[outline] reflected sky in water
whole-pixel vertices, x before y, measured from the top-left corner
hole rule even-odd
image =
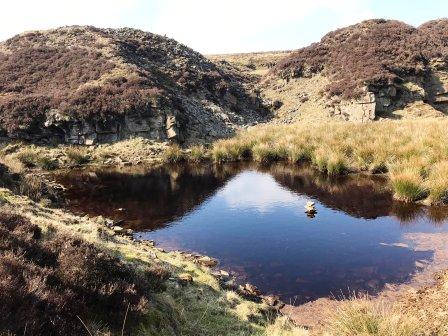
[[[279,185],[272,176],[266,173],[261,173],[251,170],[239,174],[230,181],[222,190],[218,191],[215,197],[226,203],[227,207],[233,210],[239,210],[243,211],[248,209],[252,209],[262,213],[268,213],[274,211],[278,207],[291,207],[302,210],[306,202],[303,197],[299,197],[289,190]]]
[[[410,242],[404,241],[403,235],[408,232],[442,232],[447,230],[445,208],[431,209],[394,202],[384,177],[352,176],[335,180],[330,180],[308,168],[294,168],[278,165],[272,167],[230,166],[225,167],[207,166],[199,167],[173,166],[141,171],[121,171],[73,172],[57,179],[69,187],[69,206],[75,211],[121,219],[129,226],[140,232],[138,236],[144,239],[153,239],[164,248],[186,250],[206,254],[219,259],[221,267],[235,272],[240,282],[248,281],[258,286],[265,292],[279,294],[284,300],[299,303],[325,296],[348,294],[353,291],[364,291],[375,293],[387,283],[399,283],[407,281],[416,270],[415,263],[431,261],[434,251],[414,251]],[[317,215],[310,219],[304,212],[304,206],[308,200],[316,201]]]

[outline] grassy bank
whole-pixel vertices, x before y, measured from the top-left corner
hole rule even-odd
[[[62,145],[58,146],[39,146],[17,142],[4,143],[0,149],[0,162],[16,172],[31,170],[39,170],[48,171],[56,169],[84,165],[102,165],[123,166],[143,163],[188,161],[198,163],[204,160],[212,160],[218,163],[247,160],[263,163],[286,161],[293,164],[310,163],[318,170],[330,176],[345,174],[352,172],[387,173],[396,199],[411,202],[424,200],[429,204],[448,204],[448,120],[442,119],[423,120],[385,121],[365,124],[340,122],[317,123],[300,123],[288,125],[277,125],[273,124],[256,126],[241,132],[232,138],[218,141],[209,147],[198,145],[185,150],[178,146],[137,138],[115,143],[87,147]]]
[[[167,147],[167,143],[157,142],[141,138],[134,138],[110,144],[101,144],[93,146],[82,146],[60,145],[49,146],[37,145],[19,141],[9,141],[0,144],[0,162],[16,173],[20,173],[29,170],[52,171],[61,168],[66,168],[85,165],[100,165],[123,166],[144,163],[148,163],[159,162],[162,155]]]
[[[294,335],[304,329],[292,327],[291,323],[283,318],[279,324],[268,305],[249,301],[232,291],[222,289],[212,270],[188,259],[181,252],[166,252],[151,245],[137,242],[128,237],[117,235],[103,223],[107,221],[101,217],[90,218],[76,216],[61,209],[49,208],[24,196],[15,195],[7,189],[0,189],[2,197],[0,201],[0,282],[0,300],[2,304],[0,322],[0,334],[6,331],[8,335],[25,334],[26,329],[36,335],[42,334],[43,330],[66,335],[77,335],[85,332],[94,335],[121,335],[124,323],[124,335],[245,335]],[[185,274],[190,274],[192,281],[184,281]]]
[[[214,144],[211,155],[214,161],[219,162],[237,161],[249,159],[263,163],[278,161],[288,161],[294,164],[302,162],[311,162],[318,170],[331,176],[354,172],[388,173],[396,198],[405,201],[418,201],[424,199],[431,203],[444,203],[448,201],[448,127],[448,121],[443,118],[433,120],[403,121],[388,121],[364,124],[338,122],[315,124],[270,125],[258,126],[240,133],[234,138],[219,141]]]

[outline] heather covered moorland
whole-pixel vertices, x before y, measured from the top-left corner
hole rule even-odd
[[[448,98],[447,19],[440,19],[415,27],[396,20],[368,20],[327,34],[320,41],[297,51],[205,56],[167,37],[129,28],[112,29],[78,26],[23,33],[0,43],[0,226],[0,334],[11,335],[316,335],[447,335],[447,276],[445,268],[436,269],[435,280],[409,291],[398,289],[391,297],[383,296],[378,279],[362,281],[378,291],[373,296],[356,293],[344,298],[324,298],[323,303],[304,297],[304,306],[282,301],[273,293],[263,293],[255,286],[224,270],[216,259],[193,251],[166,250],[151,240],[140,239],[144,232],[134,232],[126,220],[69,211],[69,187],[55,181],[57,175],[84,168],[87,176],[81,183],[106,195],[110,204],[122,189],[132,194],[143,188],[145,193],[128,202],[140,215],[147,205],[145,195],[157,191],[159,201],[165,194],[176,209],[189,209],[165,225],[174,231],[180,220],[203,210],[223,188],[235,182],[226,165],[255,163],[265,178],[270,166],[309,167],[315,174],[310,179],[298,178],[298,191],[285,195],[286,186],[279,189],[285,203],[299,197],[305,197],[311,210],[305,216],[300,202],[300,220],[313,220],[304,230],[324,227],[318,214],[323,208],[334,217],[336,209],[319,202],[324,197],[336,198],[342,180],[364,173],[367,179],[383,181],[377,200],[382,207],[381,217],[399,217],[400,230],[421,213],[432,213],[436,227],[428,236],[443,234],[444,210],[448,202],[448,144],[446,115]],[[417,249],[402,242],[380,242],[388,248],[401,248],[400,253],[433,251],[433,260],[445,260],[444,240],[427,240],[439,243],[437,247],[418,240]],[[138,180],[136,185],[123,184],[111,194],[99,176],[106,167],[120,170],[126,181]],[[210,183],[199,204],[191,198],[178,207],[176,196],[184,195],[183,184],[194,190],[201,183]],[[197,183],[186,184],[176,165],[195,167]],[[145,168],[167,167],[168,173],[153,185],[146,174]],[[418,277],[420,270],[431,270],[431,260],[412,260],[413,271],[405,276]],[[202,174],[210,164],[222,180],[207,180]],[[113,215],[132,211],[114,203]],[[299,192],[305,187],[319,189],[317,196]],[[366,275],[377,273],[378,269],[370,265],[361,268]],[[256,220],[272,210],[263,203]],[[297,286],[306,286],[303,278],[293,277]],[[391,205],[392,215],[382,213]],[[314,270],[317,283],[321,270]],[[243,236],[236,230],[235,242]],[[238,197],[231,209],[238,209]],[[319,203],[317,212],[311,199]],[[253,218],[245,218],[248,228]],[[245,170],[252,175],[254,167]]]

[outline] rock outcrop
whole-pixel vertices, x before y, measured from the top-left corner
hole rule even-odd
[[[268,115],[255,91],[251,92],[244,84],[243,78],[229,72],[187,47],[165,37],[133,29],[102,29],[75,26],[46,31],[29,32],[14,37],[0,44],[0,131],[9,137],[44,142],[90,144],[115,141],[135,136],[158,140],[192,143],[211,140],[232,135],[235,130],[243,126],[265,120]]]
[[[264,79],[264,86],[269,98],[274,99],[276,90],[285,106],[279,114],[296,116],[310,104],[301,102],[296,98],[297,92],[294,87],[299,87],[310,96],[315,109],[320,109],[330,116],[352,121],[367,121],[382,117],[393,116],[394,111],[402,110],[418,101],[428,105],[428,110],[436,109],[442,114],[448,112],[448,18],[429,22],[417,28],[398,21],[388,20],[370,20],[332,32],[324,36],[320,42],[294,52],[277,62]],[[296,110],[292,111],[291,104],[287,105],[288,98],[296,101]],[[315,87],[309,93],[310,85]],[[313,78],[322,79],[316,82]]]

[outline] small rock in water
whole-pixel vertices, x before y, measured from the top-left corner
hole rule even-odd
[[[247,283],[243,286],[240,286],[243,292],[245,292],[250,295],[257,296],[261,295],[261,291],[255,286],[251,284]]]
[[[218,264],[217,260],[211,258],[207,256],[204,256],[199,258],[195,261],[200,264],[207,267],[213,267],[217,265]]]
[[[421,269],[425,267],[426,265],[423,263],[419,261],[417,261],[416,260],[415,265],[417,268],[421,268]]]
[[[315,203],[311,201],[310,202],[309,200],[305,206],[305,212],[308,213],[315,213],[317,212],[315,208]]]

